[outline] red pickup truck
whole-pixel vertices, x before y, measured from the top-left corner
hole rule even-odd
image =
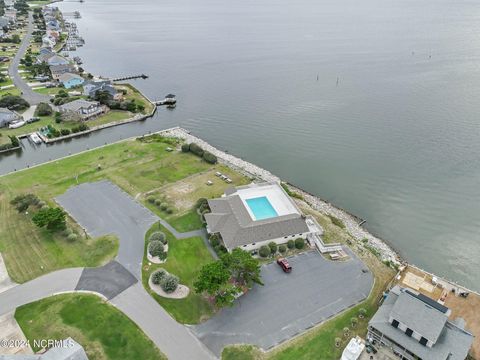
[[[291,266],[288,262],[287,259],[283,258],[278,258],[277,261],[277,263],[282,269],[285,273],[289,273],[292,271],[292,267]]]

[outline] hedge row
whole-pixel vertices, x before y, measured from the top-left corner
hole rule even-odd
[[[202,149],[198,144],[194,143],[189,143],[191,144],[183,144],[181,148],[183,153],[184,152],[190,152],[202,158],[207,162],[213,164],[217,163],[218,159],[215,155],[207,151]]]

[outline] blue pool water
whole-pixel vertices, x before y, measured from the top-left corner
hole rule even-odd
[[[277,212],[275,210],[267,198],[268,197],[262,196],[264,197],[260,197],[248,199],[247,198],[246,202],[255,217],[255,220],[259,220],[266,219],[278,216]]]

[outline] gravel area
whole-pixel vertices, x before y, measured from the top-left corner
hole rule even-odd
[[[382,240],[374,236],[358,224],[359,220],[350,214],[319,198],[293,186],[289,185],[294,191],[301,193],[307,203],[314,209],[326,214],[332,215],[342,220],[348,231],[358,242],[368,238],[368,244],[380,252],[382,260],[387,260],[392,261],[398,264],[401,263],[401,258],[391,247]],[[217,156],[220,162],[236,170],[238,170],[249,176],[252,176],[264,181],[271,181],[280,182],[280,178],[270,172],[242,159],[235,157],[234,155],[228,154],[214,147],[203,140],[193,135],[183,128],[178,127],[158,132],[162,135],[182,139],[188,142],[195,142],[204,149]]]

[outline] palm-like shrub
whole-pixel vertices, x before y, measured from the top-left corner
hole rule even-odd
[[[161,257],[164,253],[164,248],[163,244],[159,241],[151,241],[148,247],[148,251],[151,256],[154,257]]]

